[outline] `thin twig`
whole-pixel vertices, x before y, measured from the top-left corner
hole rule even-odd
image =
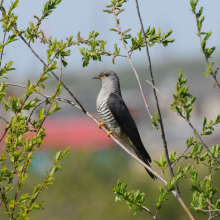
[[[1,116],[0,115],[0,119],[2,119],[7,123],[9,122]]]
[[[197,209],[200,211],[207,212],[211,212],[209,211],[214,212],[220,212],[220,209],[216,209],[212,210],[211,209],[209,210]]]
[[[212,68],[210,68],[211,72],[211,74],[213,77],[215,81],[219,88],[220,90],[220,85],[217,79],[215,74],[213,73]],[[201,33],[197,24],[198,35],[200,39],[200,43],[202,46],[202,42]],[[206,53],[204,53],[207,65],[210,66],[210,64],[207,57]],[[196,23],[197,21],[197,17],[195,12],[194,15],[195,13]]]
[[[143,209],[149,213],[150,213],[153,218],[157,220],[159,219],[155,216],[153,214],[147,207],[143,206],[142,205],[142,209]]]
[[[1,194],[2,198],[3,203],[4,202],[6,210],[8,214],[9,218],[11,218],[11,216],[8,209],[7,204],[5,200],[5,196],[3,191],[1,186],[0,189]]]
[[[55,78],[59,81],[60,81],[63,86],[73,98],[82,109],[82,110],[86,115],[86,111],[78,100],[69,89],[63,82],[59,80],[59,76],[58,78],[55,73],[52,70],[51,72]],[[19,36],[23,41],[30,49],[35,56],[42,62],[44,66],[48,66],[47,65],[39,56],[28,43],[17,29],[16,28],[16,32],[17,32]]]
[[[207,149],[212,156],[214,159],[215,157],[215,159],[220,165],[220,161],[215,156],[204,142],[202,138],[201,137],[201,136],[195,128],[191,123],[189,119],[188,119],[182,114],[179,115],[186,120],[186,121],[196,134],[198,138],[206,149]]]
[[[199,136],[196,137],[195,138],[193,142],[192,140],[192,143],[188,146],[187,147],[182,153],[181,156],[180,155],[172,165],[173,168],[175,166],[178,161],[179,163],[179,160],[183,157],[185,156],[183,156],[188,149],[197,141],[198,137]],[[206,129],[202,131],[199,135],[200,136],[203,135],[204,132],[214,125],[215,124],[212,124],[207,127],[206,128]]]
[[[24,214],[28,214],[32,206],[40,193],[41,191],[42,193],[42,190],[46,183],[49,178],[49,173],[48,175],[42,184],[38,191],[35,195],[35,196],[31,201],[31,202],[27,208],[26,213]],[[60,161],[59,159],[53,166],[53,169]],[[22,218],[18,219],[21,220],[21,219]]]
[[[43,102],[37,103],[39,104],[35,107],[33,109],[31,112],[27,121],[28,124],[30,120],[32,115],[36,108],[40,107],[39,106],[47,101],[47,99],[45,100],[41,101]]]
[[[216,217],[220,216],[220,214],[216,214],[218,215],[210,216],[212,217],[207,220],[210,220]]]
[[[172,165],[172,168],[174,168],[174,167],[179,161],[182,157],[185,157],[183,156],[185,153],[189,148],[192,144],[190,146],[185,149],[181,155],[181,157],[180,155]]]
[[[152,83],[147,80],[145,81],[147,82],[155,89],[156,89],[157,92],[166,100],[170,103],[172,102],[170,101],[157,89]]]
[[[150,216],[154,217],[152,218],[158,220],[156,216],[154,216],[152,212],[145,206],[141,206],[141,205],[134,202],[130,200],[128,200],[130,199],[123,196],[125,195],[121,194],[119,195],[125,199],[123,200],[125,200],[137,206],[142,207],[142,209],[146,211],[150,214],[152,215]]]
[[[4,46],[6,35],[6,31],[4,34],[3,41],[3,45],[1,53],[0,62],[0,70],[1,68],[2,60],[4,49],[5,46]],[[6,26],[8,24],[9,18],[8,18],[6,22]],[[1,7],[2,7],[3,1],[1,3]],[[10,11],[8,15],[12,14],[11,13]],[[0,9],[2,10],[2,8]]]
[[[59,81],[61,81],[62,73],[62,59],[61,54],[59,54],[60,66],[60,72]]]
[[[15,193],[14,204],[12,211],[12,213],[10,219],[11,220],[13,219],[14,212],[17,204],[16,203],[18,196],[20,188],[20,182],[17,171],[16,169],[18,168],[15,168],[15,171],[14,171],[17,177],[17,188]]]
[[[144,28],[140,13],[138,2],[138,0],[135,0],[136,4],[137,11],[141,27],[143,36],[145,40],[146,53],[147,53],[149,68],[152,84],[154,86],[153,88],[154,96],[158,113],[159,117],[160,117],[159,121],[161,130],[161,138],[162,138],[165,151],[165,153],[167,161],[169,167],[170,173],[173,179],[174,175],[173,169],[172,167],[169,159],[169,155],[165,133],[162,119],[162,115],[161,114],[158,100],[155,88],[154,88],[155,86],[153,74],[152,69],[150,56],[148,48],[147,40],[145,34]],[[178,184],[177,186],[177,190],[179,193]]]

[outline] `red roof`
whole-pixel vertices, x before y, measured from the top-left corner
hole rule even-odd
[[[48,117],[45,121],[43,126],[47,127],[45,131],[46,135],[44,139],[46,141],[42,144],[45,146],[41,148],[65,148],[69,146],[71,149],[84,150],[98,150],[110,147],[114,143],[111,139],[107,137],[106,133],[101,129],[99,129],[97,124],[88,119],[84,117],[70,118],[69,117],[65,118],[52,118]],[[4,139],[0,145],[2,148],[5,144]],[[1,127],[1,135],[4,133],[4,129],[5,128]]]

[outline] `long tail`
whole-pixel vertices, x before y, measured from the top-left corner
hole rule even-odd
[[[149,166],[151,167],[149,161],[141,154],[137,151],[135,151],[135,152],[139,158],[140,159]],[[157,180],[156,176],[149,171],[145,168],[148,173],[151,177],[151,178],[155,180],[156,178]]]

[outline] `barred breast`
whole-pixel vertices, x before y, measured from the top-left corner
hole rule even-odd
[[[109,95],[107,95],[100,103],[98,107],[97,105],[97,110],[100,116],[108,129],[113,131],[115,133],[114,131],[119,128],[119,126],[117,122],[113,116],[107,105],[107,100]]]
[[[136,150],[135,146],[133,144],[128,136],[126,135],[118,124],[108,107],[107,104],[107,100],[109,96],[108,94],[100,103],[97,107],[97,110],[99,114],[102,119],[103,123],[104,122],[107,129],[113,131],[114,134],[121,139],[127,143],[132,149]]]

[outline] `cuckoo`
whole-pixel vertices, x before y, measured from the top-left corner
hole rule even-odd
[[[102,83],[102,86],[98,96],[96,106],[97,106],[97,110],[103,122],[99,124],[99,127],[104,126],[109,130],[108,136],[112,133],[122,140],[131,147],[140,159],[148,165],[150,166],[151,158],[144,146],[142,142],[136,125],[122,97],[120,87],[119,79],[115,72],[107,70],[102,72],[96,76],[92,79],[100,79]],[[156,178],[151,172],[146,169],[149,175],[154,179]]]

